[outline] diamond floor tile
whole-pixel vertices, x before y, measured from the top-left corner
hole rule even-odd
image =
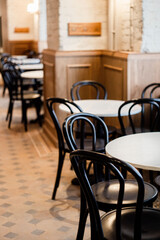
[[[19,104],[16,104],[13,111],[13,117],[11,125],[11,129],[8,129],[8,124],[5,120],[8,106],[8,95],[6,91],[5,97],[2,97],[2,90],[0,87],[0,140],[1,144],[0,151],[0,240],[29,240],[75,240],[77,231],[79,214],[79,186],[71,186],[71,181],[75,174],[70,169],[70,163],[68,157],[66,157],[62,174],[60,185],[57,193],[57,197],[55,201],[51,200],[53,186],[56,175],[58,152],[56,148],[48,140],[47,144],[42,128],[41,129],[37,123],[28,123],[28,132],[24,132],[24,127],[21,121],[21,109]],[[34,108],[28,111],[28,122],[36,117]],[[86,231],[85,235],[86,240],[88,237],[88,232]]]

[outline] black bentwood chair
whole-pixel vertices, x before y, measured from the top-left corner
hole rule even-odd
[[[124,240],[156,240],[160,239],[160,230],[159,226],[160,220],[160,210],[146,207],[143,206],[144,200],[144,194],[145,190],[144,183],[143,179],[141,175],[134,167],[129,164],[118,159],[112,158],[100,153],[89,151],[77,150],[70,153],[70,157],[73,168],[76,174],[80,184],[81,190],[81,199],[88,207],[90,219],[91,235],[91,240]],[[86,165],[86,161],[90,161],[97,165],[99,165],[104,168],[109,168],[116,176],[118,180],[119,184],[119,188],[115,189],[118,191],[118,199],[116,209],[113,210],[106,213],[100,217],[98,205],[95,194],[93,191],[89,181],[85,166]],[[125,187],[126,182],[123,176],[119,170],[119,168],[123,168],[130,173],[137,183],[138,189],[138,194],[136,202],[136,206],[123,207],[123,203]],[[77,240],[83,239],[83,235],[80,239],[77,236]],[[104,191],[104,193],[107,193],[107,187]]]
[[[143,132],[149,132],[156,131],[158,126],[158,122],[160,115],[160,109],[159,105],[154,99],[146,98],[142,98],[140,99],[130,100],[126,101],[119,107],[118,114],[119,121],[121,128],[122,135],[133,134]],[[124,122],[123,113],[123,109],[128,105],[130,105],[128,109],[128,114],[127,118],[129,122],[129,128],[126,128]],[[134,116],[132,113],[133,108],[137,106],[137,105],[141,105],[141,111],[139,115]],[[150,114],[150,109],[152,109],[152,114]],[[147,111],[149,111],[149,116],[148,118]],[[138,116],[140,117],[138,118],[137,116]]]
[[[7,53],[4,53],[0,54],[0,71],[1,73],[4,67],[4,65],[8,60],[10,56],[11,55]],[[3,84],[3,89],[2,96],[4,97],[6,89],[7,89],[7,85],[6,87],[5,82],[2,76]]]
[[[105,88],[101,83],[91,80],[82,80],[84,81],[80,81],[73,84],[70,90],[71,99],[74,100],[79,100],[83,98],[83,94],[84,92],[86,93],[87,91],[87,97],[90,95],[88,94],[92,92],[92,95],[93,93],[95,99],[107,99],[107,92]]]
[[[159,129],[160,111],[160,107],[158,103],[151,98],[140,98],[142,99],[129,100],[124,102],[120,107],[118,111],[118,115],[119,121],[121,128],[121,133],[122,135],[133,134],[144,132],[151,132],[156,131]],[[129,123],[129,127],[125,127],[123,115],[123,109],[128,105],[130,105],[128,110],[128,114],[127,118]],[[132,111],[137,105],[141,105],[141,110],[140,114],[137,114],[136,117],[132,115]],[[153,172],[149,170],[150,178],[150,182],[153,183]],[[142,175],[142,169],[141,171],[140,169],[141,173]]]
[[[33,105],[34,105],[36,109],[37,117],[40,126],[42,125],[40,116],[41,102],[41,95],[36,92],[28,90],[27,91],[24,89],[23,80],[18,76],[14,70],[6,69],[7,70],[2,70],[2,76],[5,82],[6,87],[8,88],[9,94],[9,99],[10,97],[8,111],[6,119],[7,121],[9,117],[8,128],[10,128],[12,119],[13,109],[14,103],[17,101],[21,102],[22,108],[22,120],[24,124],[25,131],[27,131],[27,109]]]
[[[150,98],[151,98],[155,100],[156,102],[156,99],[159,103],[160,99],[160,88],[159,90],[160,86],[160,83],[152,83],[148,85],[143,89],[141,96],[141,98],[147,98],[145,97]]]
[[[97,116],[91,114],[85,113],[78,113],[70,116],[64,121],[63,128],[64,135],[70,151],[74,151],[76,149],[82,149],[99,152],[101,152],[105,153],[105,147],[108,142],[108,131],[107,127],[105,123],[102,119]],[[98,163],[98,166],[91,161],[90,163],[86,165],[87,169],[86,173],[90,176],[89,179],[93,191],[95,195],[95,198],[98,204],[98,209],[106,212],[117,207],[118,191],[119,184],[117,179],[114,179],[115,176],[111,175],[107,168],[103,171]],[[126,206],[132,206],[136,204],[137,194],[137,184],[135,180],[127,179],[125,182],[125,195],[123,203],[123,207]],[[79,227],[77,235],[77,239],[82,239],[83,237],[86,220],[88,213],[88,209],[86,203],[82,196],[81,201],[80,218],[79,223]],[[157,198],[158,194],[157,190],[154,186],[150,184],[145,182],[145,190],[144,205],[152,206],[153,201]],[[74,129],[78,121],[81,131],[80,146],[79,143],[79,139],[75,138]],[[101,138],[100,141],[101,145],[99,144],[99,140],[96,133],[97,131],[96,126],[100,125],[103,132],[104,139]],[[85,127],[90,127],[90,132],[92,132],[92,136],[86,137],[85,132]],[[90,140],[90,146],[88,143],[88,137]],[[90,167],[93,165],[93,168]]]
[[[92,80],[82,80],[84,81],[80,81],[73,84],[70,90],[70,95],[72,100],[75,101],[73,100],[89,99],[107,99],[107,91],[103,85],[103,84],[100,83],[96,81]],[[116,135],[116,131],[117,129],[113,126],[108,126],[109,135],[110,139],[114,139]]]
[[[56,113],[56,108],[59,107],[60,104],[64,106],[69,110],[70,114],[74,113],[73,112],[72,108],[74,108],[78,109],[79,112],[82,109],[73,102],[66,99],[60,98],[53,98],[55,97],[46,99],[46,104],[50,115],[52,120],[55,127],[56,132],[58,140],[59,156],[58,164],[57,173],[56,179],[52,195],[52,199],[54,200],[56,195],[57,190],[59,186],[61,175],[64,159],[67,152],[69,153],[70,152],[64,138],[60,122]]]
[[[143,89],[141,96],[143,98],[148,97],[155,101],[159,104],[160,104],[160,83],[152,83],[148,85]],[[154,183],[155,183],[157,188],[160,190],[160,175],[159,175],[154,179]],[[153,113],[153,108],[151,105],[150,113],[151,117]],[[151,177],[153,180],[153,173],[150,172]],[[157,129],[160,130],[160,126],[159,125]],[[158,174],[160,174],[159,171]]]

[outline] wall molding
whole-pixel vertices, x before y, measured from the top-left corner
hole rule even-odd
[[[103,64],[104,68],[106,68],[116,71],[123,71],[123,68],[116,67],[109,65],[104,64],[104,66]]]

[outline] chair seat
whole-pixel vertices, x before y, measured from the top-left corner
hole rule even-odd
[[[30,93],[28,94],[24,94],[23,98],[26,100],[30,100],[38,98],[40,98],[40,94],[36,93]]]
[[[100,208],[104,209],[106,205],[106,203],[110,205],[110,207],[108,206],[109,210],[115,208],[117,204],[118,194],[119,184],[118,180],[114,179],[108,182],[106,181],[100,182],[93,185],[92,184],[92,189],[97,201]],[[123,206],[130,206],[136,204],[137,198],[137,192],[138,188],[137,183],[135,180],[128,179],[130,180],[125,180],[125,190],[123,202]],[[153,203],[156,199],[158,197],[158,193],[157,188],[150,184],[151,183],[144,182],[145,186],[144,206],[145,205],[149,206],[148,205]]]
[[[159,226],[160,220],[160,211],[156,209],[150,208],[145,208],[143,209],[142,218],[142,235],[141,240],[159,240],[160,238],[160,230]],[[131,207],[127,208],[123,208],[122,210],[121,223],[122,239],[129,240],[134,240],[133,234],[134,232],[134,225],[135,211],[135,207]],[[110,240],[117,240],[116,235],[116,209],[112,211],[103,215],[101,219],[102,221],[102,226],[104,234],[105,239]]]
[[[30,100],[39,99],[40,98],[40,94],[38,93],[24,93],[23,95],[23,99],[26,100]],[[13,101],[14,99],[15,97],[15,100],[21,100],[21,95],[19,94],[20,95],[13,96]]]

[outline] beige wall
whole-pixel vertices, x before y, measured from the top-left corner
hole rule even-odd
[[[59,48],[59,0],[46,0],[47,12],[47,36],[48,48],[56,50],[60,49]]]
[[[11,40],[33,40],[34,38],[34,15],[27,12],[27,7],[28,1],[26,0],[21,1],[17,0],[7,0],[8,22],[8,39]],[[24,28],[28,27],[29,29],[29,33],[15,33],[14,31],[15,27],[20,28]]]
[[[7,52],[8,50],[8,28],[7,11],[6,0],[0,0],[0,15],[2,18],[2,37],[3,51]]]

